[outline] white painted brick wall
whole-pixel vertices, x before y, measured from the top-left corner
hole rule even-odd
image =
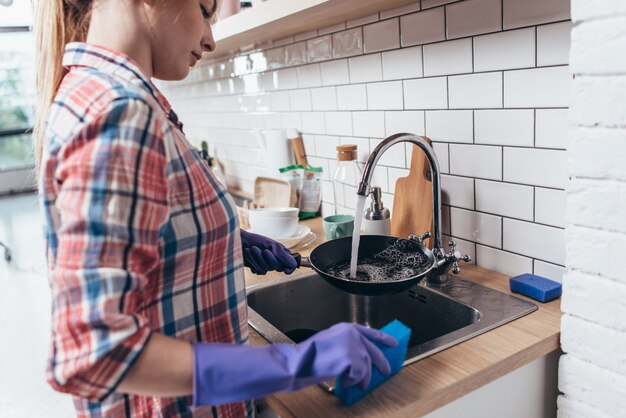
[[[614,418],[614,417],[583,403],[571,398],[567,398],[561,395],[557,400],[558,414],[559,418],[587,418],[591,417],[598,418]]]
[[[615,372],[611,369],[606,369],[584,361],[573,355],[563,355],[559,363],[559,386],[565,397],[570,394],[584,401],[589,407],[602,411],[606,415],[614,417],[623,417],[626,409],[626,376]]]
[[[626,60],[623,55],[626,44],[626,7],[624,1],[572,0],[573,29],[570,54],[571,70],[575,74],[571,95],[569,158],[567,168],[570,179],[567,187],[566,272],[563,279],[562,320],[562,347],[565,353],[560,362],[558,408],[560,417],[597,416],[624,416],[626,409],[626,326],[623,319],[626,314],[626,280],[622,266],[623,255],[626,250],[626,171],[624,160],[626,153],[626,113],[624,104],[626,89]]]
[[[623,312],[626,308],[626,284],[604,277],[595,273],[586,273],[580,270],[572,269],[568,267],[563,283],[564,293],[562,301],[562,309],[564,313],[581,318],[620,332],[626,332],[626,324],[623,320],[623,316],[615,313]]]
[[[571,315],[565,315],[562,320],[561,327],[562,335],[561,342],[562,348],[565,352],[582,360],[613,371],[622,375],[626,375],[626,350],[622,349],[626,346],[626,333],[615,332],[618,330],[592,322],[590,320]]]
[[[296,128],[302,132],[310,163],[324,168],[324,210],[330,213],[336,144],[357,143],[359,161],[364,164],[371,150],[385,137],[403,131],[431,137],[444,179],[443,229],[446,235],[458,241],[460,250],[472,255],[478,264],[510,275],[531,271],[560,281],[565,271],[565,189],[569,175],[595,179],[626,180],[626,165],[620,155],[626,153],[624,113],[624,106],[609,106],[611,98],[626,96],[626,82],[609,71],[596,81],[613,82],[615,91],[597,93],[583,76],[570,97],[571,70],[592,69],[599,65],[578,61],[569,68],[570,42],[569,0],[421,0],[406,6],[278,40],[264,48],[215,61],[202,62],[183,82],[161,85],[185,125],[189,139],[195,144],[204,139],[214,144],[219,158],[225,163],[229,185],[251,192],[255,176],[267,174],[253,130],[276,128]],[[381,157],[374,180],[383,187],[385,205],[392,207],[395,182],[410,168],[411,147],[396,146]],[[570,139],[579,152],[567,155],[570,99],[583,124]],[[587,51],[593,59],[613,55],[616,63],[622,56],[603,49]],[[597,9],[578,4],[578,15],[609,7],[597,0]],[[611,109],[609,114],[587,105],[586,99]],[[586,46],[606,44],[609,39],[585,39]],[[618,19],[610,25],[615,36],[621,33]],[[585,37],[588,28],[576,26],[577,37]],[[608,43],[613,49],[623,46],[617,39]],[[580,191],[578,200],[582,206],[586,192]],[[618,205],[623,201],[617,194],[611,201]],[[589,157],[597,158],[602,164],[591,163]],[[620,0],[606,1],[620,7]],[[354,199],[346,199],[350,211]],[[262,68],[264,54],[268,68]],[[595,141],[588,141],[590,130]]]

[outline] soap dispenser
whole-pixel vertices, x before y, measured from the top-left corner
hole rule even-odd
[[[390,221],[390,211],[383,206],[382,197],[382,192],[380,187],[375,186],[371,188],[370,196],[371,200],[370,207],[365,210],[363,215],[362,232],[365,235],[390,235],[391,226]]]

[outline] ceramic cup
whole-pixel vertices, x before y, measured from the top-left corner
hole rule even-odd
[[[298,225],[298,218],[299,208],[263,208],[261,209],[252,209],[248,212],[250,227],[253,233],[263,235],[273,239],[283,239],[292,237],[296,232]]]
[[[323,224],[325,235],[327,240],[337,239],[338,238],[350,236],[352,235],[354,226],[354,216],[350,215],[331,215],[333,216],[328,216],[323,219]]]

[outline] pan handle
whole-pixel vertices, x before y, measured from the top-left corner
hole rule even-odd
[[[295,252],[297,253],[291,253],[292,257],[293,256],[297,263],[297,267],[307,267],[312,268],[313,266],[311,265],[309,257],[303,256],[299,253]]]

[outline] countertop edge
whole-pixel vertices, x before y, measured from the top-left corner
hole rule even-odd
[[[510,358],[494,363],[490,366],[475,374],[459,380],[450,386],[444,391],[440,391],[434,396],[430,398],[425,402],[422,400],[417,401],[413,404],[407,405],[393,414],[394,417],[413,417],[427,414],[488,384],[530,363],[555,351],[560,349],[559,338],[560,333],[550,338],[543,340],[526,350],[520,352],[514,355],[515,359],[512,364]]]

